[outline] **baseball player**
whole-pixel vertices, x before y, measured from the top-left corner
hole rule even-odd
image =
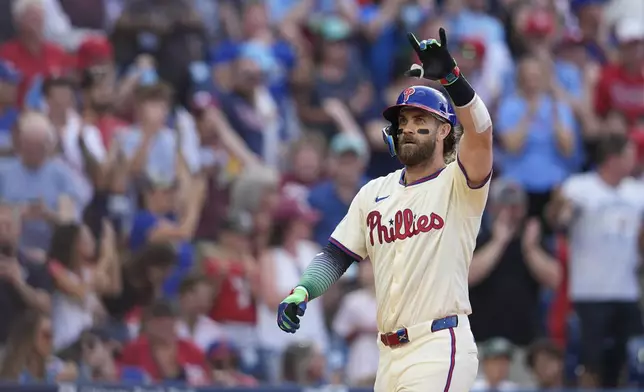
[[[395,105],[385,110],[383,116],[392,124],[383,130],[384,138],[392,155],[396,155],[406,168],[369,182],[356,195],[345,217],[338,225],[324,248],[304,272],[300,282],[279,306],[277,320],[279,327],[286,332],[296,333],[308,301],[320,296],[336,281],[354,261],[359,262],[368,257],[373,262],[376,289],[380,355],[375,391],[466,392],[475,380],[478,366],[477,349],[470,329],[467,315],[471,312],[468,295],[468,272],[487,197],[492,165],[492,124],[488,110],[460,71],[448,50],[445,30],[440,28],[438,42],[434,39],[419,41],[411,32],[407,35],[423,66],[414,64],[406,75],[438,81],[443,85],[455,107],[437,90],[423,86],[409,87],[400,94]],[[456,117],[464,128],[456,158],[450,158],[456,151]]]

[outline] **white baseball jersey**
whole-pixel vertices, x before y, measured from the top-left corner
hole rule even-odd
[[[572,176],[562,184],[562,192],[577,208],[578,214],[570,226],[570,273],[569,296],[574,301],[637,301],[640,297],[640,285],[637,271],[640,260],[638,245],[638,236],[640,228],[644,222],[644,182],[631,178],[626,178],[616,187],[612,187],[605,183],[595,171]]]
[[[362,188],[352,202],[347,214],[332,233],[330,241],[358,259],[370,258],[373,263],[378,307],[377,321],[378,329],[384,333],[455,314],[471,314],[468,292],[468,273],[489,189],[489,179],[478,189],[470,188],[461,165],[455,161],[436,173],[407,185],[403,182],[404,170],[399,170],[388,175],[371,181]]]

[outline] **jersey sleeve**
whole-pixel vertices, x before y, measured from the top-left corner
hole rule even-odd
[[[367,254],[365,235],[365,216],[364,212],[365,188],[364,186],[353,199],[346,215],[336,227],[329,239],[329,242],[335,245],[355,260],[359,261],[365,258]]]
[[[487,176],[483,183],[472,185],[468,177],[466,170],[458,158],[447,166],[446,170],[453,178],[453,197],[457,206],[462,213],[469,217],[480,217],[485,208],[488,196],[492,170]]]
[[[587,187],[583,186],[581,178],[576,176],[571,176],[562,183],[560,191],[563,197],[568,200],[574,204],[579,204],[583,196],[584,192],[587,192]]]

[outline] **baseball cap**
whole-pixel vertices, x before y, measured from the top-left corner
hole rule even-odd
[[[241,46],[238,53],[238,58],[251,60],[257,64],[263,73],[268,74],[272,74],[277,70],[278,66],[277,62],[271,48],[261,42],[253,41],[249,41]]]
[[[491,183],[489,198],[492,203],[511,205],[524,204],[527,202],[527,195],[523,188],[518,184],[510,180],[501,178],[502,179],[496,179]]]
[[[83,40],[77,51],[77,67],[82,70],[94,65],[106,62],[111,62],[113,58],[113,47],[106,37],[98,35],[92,35]]]
[[[340,133],[333,137],[331,141],[330,148],[333,153],[337,155],[342,155],[348,153],[353,153],[359,156],[359,157],[364,158],[368,155],[368,151],[366,143],[362,137],[355,135],[351,135]]]
[[[218,340],[209,345],[205,352],[207,360],[215,360],[232,356],[237,356],[239,351],[238,347],[231,342],[227,340]]]
[[[307,202],[287,197],[283,197],[276,209],[274,213],[274,217],[276,221],[282,221],[282,222],[296,219],[305,221],[311,224],[317,223],[320,217],[318,212],[312,209]]]
[[[529,14],[525,25],[523,30],[525,34],[532,35],[541,36],[548,35],[553,32],[555,27],[554,20],[553,16],[549,12],[545,10],[535,10]]]
[[[246,211],[230,211],[227,215],[223,220],[221,224],[221,230],[231,231],[237,233],[244,235],[248,235],[252,233],[254,228],[253,223],[252,215]]]
[[[570,7],[573,12],[577,12],[580,8],[591,5],[601,5],[605,4],[608,0],[571,0],[570,3]]]
[[[617,41],[621,44],[627,43],[635,41],[640,41],[644,40],[644,24],[637,18],[628,18],[618,23],[616,27],[615,34]]]
[[[178,181],[174,178],[162,175],[158,173],[147,173],[141,180],[141,188],[144,190],[168,190],[176,188],[178,185]]]
[[[481,59],[485,56],[486,49],[484,40],[480,39],[476,37],[464,37],[459,40],[458,45],[458,49],[463,57],[468,59],[475,58]]]
[[[514,351],[514,345],[508,340],[504,338],[498,337],[496,338],[492,338],[486,341],[479,345],[479,351],[482,359],[492,358],[499,357],[505,357],[511,359],[513,355]]]
[[[321,20],[319,26],[319,32],[322,38],[326,41],[330,41],[334,42],[338,41],[342,41],[350,38],[352,34],[352,30],[351,26],[347,21],[342,18],[335,16],[329,16]]]
[[[21,79],[21,75],[19,71],[14,67],[12,63],[4,60],[0,60],[0,81],[11,84],[18,84]]]
[[[146,309],[145,308],[143,317],[144,319],[161,318],[175,318],[178,313],[175,306],[170,302],[166,300],[158,300],[154,302]]]

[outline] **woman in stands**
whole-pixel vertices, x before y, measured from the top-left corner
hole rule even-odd
[[[52,332],[52,326],[51,319],[46,315],[31,309],[15,320],[8,338],[8,343],[0,370],[0,380],[27,383],[42,382],[40,383],[68,382],[76,380],[78,373],[76,366],[72,363],[66,363],[53,355]]]

